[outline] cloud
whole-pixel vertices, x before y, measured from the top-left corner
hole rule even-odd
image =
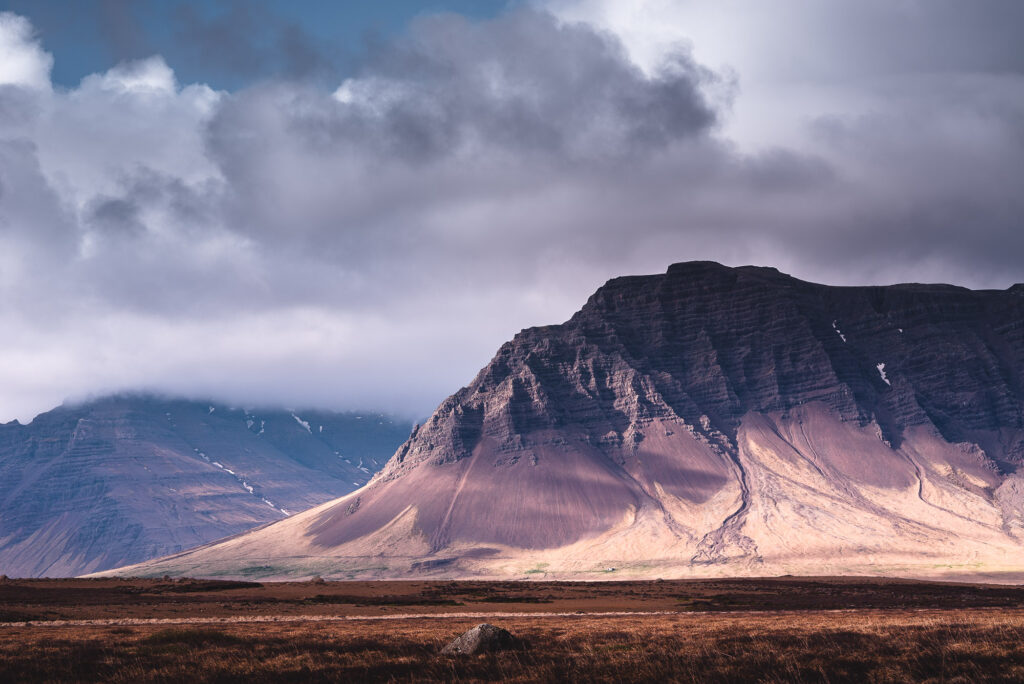
[[[174,95],[177,89],[174,73],[161,57],[156,56],[149,58],[120,64],[103,74],[92,75],[85,78],[80,88],[81,91],[100,90],[118,94],[133,93],[140,93],[156,95]]]
[[[42,49],[34,39],[34,31],[29,21],[23,17],[7,12],[0,12],[0,86],[19,86],[34,89],[50,87],[49,76],[53,62],[52,57]]]
[[[1017,229],[1024,214],[1024,199],[1011,188],[1024,178],[1024,41],[1024,5],[1011,0],[937,1],[818,3],[811,0],[780,0],[769,5],[750,0],[725,0],[710,7],[706,3],[657,0],[618,3],[607,0],[555,0],[545,3],[565,20],[586,22],[619,36],[633,60],[647,68],[680,43],[691,46],[696,59],[736,78],[736,97],[722,117],[722,134],[748,153],[743,165],[750,169],[752,160],[783,154],[833,181],[827,185],[807,184],[791,206],[754,204],[778,264],[806,277],[841,283],[912,279],[953,281],[976,286],[1002,286],[1021,276],[1024,233]],[[773,169],[761,178],[779,180],[779,169]]]
[[[1000,288],[1022,279],[1024,93],[1011,48],[997,46],[967,5],[943,21],[960,24],[986,58],[962,45],[941,55],[929,37],[919,50],[890,44],[902,35],[886,28],[859,68],[852,43],[833,44],[825,29],[885,24],[887,10],[878,3],[852,17],[793,1],[779,5],[780,18],[758,26],[731,9],[679,15],[686,4],[650,1],[626,22],[611,3],[555,5],[558,16],[524,7],[481,22],[454,15],[423,16],[393,41],[377,42],[348,76],[325,87],[292,68],[235,93],[182,82],[160,56],[123,63],[66,91],[49,86],[50,59],[23,18],[0,14],[0,44],[18,67],[0,88],[0,382],[0,417],[26,418],[70,395],[145,387],[240,402],[400,410],[420,417],[471,376],[520,327],[564,321],[604,279],[627,273],[660,272],[671,262],[700,258],[777,266],[802,277],[836,283],[940,280]],[[191,38],[231,52],[215,59],[276,66],[284,57],[243,35],[265,19],[238,5],[220,21],[191,17]],[[730,26],[730,44],[745,45],[771,37],[809,51],[798,63],[772,53],[775,66],[701,58],[721,25]],[[772,125],[749,126],[750,99],[772,115]],[[815,39],[800,42],[789,25],[805,16]],[[292,48],[301,53],[308,41],[292,34]]]
[[[922,77],[951,77],[969,74],[1015,78],[1024,73],[1024,57],[1020,27],[1024,22],[1024,5],[1014,0],[981,0],[969,4],[955,0],[866,0],[823,4],[812,0],[780,0],[768,4],[751,0],[722,0],[711,5],[693,0],[636,0],[627,4],[610,0],[542,0],[564,19],[587,22],[614,33],[622,40],[632,59],[645,66],[657,62],[665,51],[682,42],[693,47],[695,58],[717,70],[730,70],[738,74],[742,95],[736,99],[729,125],[729,135],[746,143],[774,145],[797,143],[806,119],[825,113],[852,116],[895,107],[888,97],[895,88],[920,88]]]

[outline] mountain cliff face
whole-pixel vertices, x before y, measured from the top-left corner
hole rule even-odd
[[[138,396],[108,398],[76,406],[64,406],[36,417],[30,425],[0,424],[0,574],[15,576],[68,576],[124,565],[186,549],[284,517],[346,493],[366,483],[409,432],[410,426],[381,415],[269,410],[247,411],[201,402],[165,400]]]
[[[415,574],[576,577],[799,573],[1024,576],[1024,285],[1001,291],[975,291],[944,285],[831,287],[802,282],[771,269],[698,262],[674,265],[663,275],[618,278],[604,285],[566,324],[527,329],[505,345],[469,385],[447,399],[365,488],[266,529],[138,568],[139,572],[215,575],[251,574],[254,558],[277,557],[261,565],[266,576],[395,576]]]

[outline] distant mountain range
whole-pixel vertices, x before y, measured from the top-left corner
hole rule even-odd
[[[19,577],[78,575],[128,564],[187,549],[282,518],[347,493],[365,484],[409,434],[412,425],[393,417],[371,413],[238,409],[217,403],[163,399],[147,396],[118,396],[56,408],[23,425],[16,422],[0,425],[0,574]]]
[[[1024,284],[1001,291],[976,291],[945,285],[831,287],[801,281],[771,269],[696,262],[674,265],[663,275],[616,278],[600,288],[568,323],[525,330],[503,346],[471,383],[444,401],[369,484],[346,496],[256,531],[116,573],[268,578],[453,576],[585,578],[800,574],[873,574],[936,577],[1024,578]]]

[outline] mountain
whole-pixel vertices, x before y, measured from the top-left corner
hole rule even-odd
[[[313,411],[243,410],[212,403],[118,395],[78,405],[66,405],[40,415],[29,424],[0,424],[0,574],[23,577],[76,575],[106,569],[176,552],[282,518],[346,493],[366,483],[407,436],[412,425],[384,415]]]
[[[806,283],[772,269],[696,262],[673,265],[664,275],[616,278],[599,289],[565,324],[526,329],[504,345],[471,383],[444,401],[365,488],[274,525],[118,573],[293,577],[315,574],[336,577],[445,576],[584,578],[805,574],[886,574],[925,577],[1024,578],[1024,284],[1002,291],[975,291],[947,285],[837,287]]]

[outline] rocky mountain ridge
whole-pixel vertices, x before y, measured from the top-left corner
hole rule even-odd
[[[0,574],[15,576],[65,576],[106,569],[186,549],[284,517],[346,493],[366,483],[406,435],[410,426],[390,416],[309,411],[235,409],[216,403],[127,395],[62,406],[36,417],[30,424],[0,424]]]
[[[712,441],[732,444],[741,418],[748,412],[786,411],[807,402],[822,402],[843,420],[877,421],[887,440],[898,441],[904,428],[930,424],[954,442],[1009,425],[1020,428],[1023,393],[1019,368],[1024,360],[1024,297],[1019,284],[1006,291],[977,292],[952,286],[916,285],[859,288],[815,286],[761,267],[730,269],[712,263],[694,262],[672,266],[665,276],[623,277],[608,282],[564,325],[526,329],[504,346],[471,384],[446,400],[416,437],[434,445],[442,460],[467,456],[482,434],[484,421],[494,415],[507,422],[500,427],[488,419],[488,434],[502,438],[506,449],[517,449],[518,435],[572,425],[611,427],[614,434],[597,437],[610,443],[639,438],[629,429],[656,418],[683,421]],[[1024,444],[1010,444],[1005,456],[1017,464],[1024,456]],[[402,469],[402,451],[383,475]]]
[[[293,535],[287,563],[270,565],[269,575],[293,576],[315,567],[318,574],[400,576],[411,573],[506,576],[532,571],[553,576],[585,577],[611,569],[636,576],[825,571],[874,573],[890,567],[917,576],[938,565],[996,573],[1024,572],[1024,472],[1024,291],[1019,284],[1003,291],[976,291],[945,285],[835,287],[803,282],[772,269],[695,262],[672,265],[665,274],[609,280],[566,324],[526,329],[505,345],[471,383],[444,401],[365,488],[277,527],[146,567],[229,576],[267,539]]]

